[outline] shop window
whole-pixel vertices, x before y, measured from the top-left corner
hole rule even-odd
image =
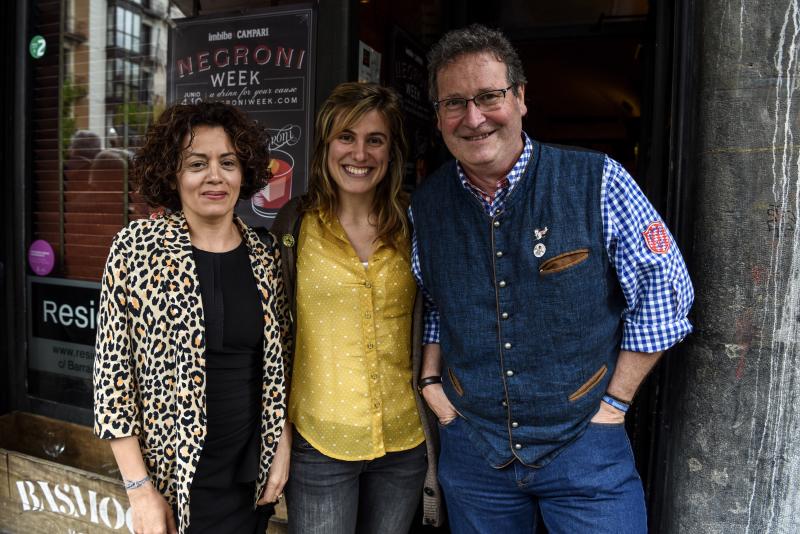
[[[131,190],[128,174],[131,158],[147,127],[164,107],[166,100],[166,75],[166,47],[151,42],[154,37],[166,35],[170,17],[181,16],[169,3],[116,0],[105,1],[105,13],[98,18],[97,3],[48,1],[35,2],[37,31],[46,38],[50,53],[33,64],[33,111],[31,127],[35,141],[32,148],[33,172],[32,238],[45,240],[53,246],[57,259],[52,276],[97,282],[100,278],[112,236],[130,220],[148,215],[148,209]],[[74,28],[88,28],[84,35],[75,35]]]
[[[100,280],[113,236],[131,220],[149,216],[149,209],[134,191],[128,175],[132,159],[148,127],[166,107],[168,86],[176,102],[207,98],[245,105],[258,119],[271,125],[276,159],[283,154],[286,171],[281,174],[279,192],[262,193],[264,203],[273,202],[274,206],[246,203],[247,213],[261,222],[292,194],[292,183],[302,192],[307,175],[307,134],[311,132],[313,82],[311,58],[313,29],[307,7],[302,18],[289,11],[273,14],[275,23],[237,19],[231,30],[220,30],[219,21],[210,18],[200,27],[172,21],[185,15],[178,8],[196,9],[198,4],[188,1],[78,0],[33,0],[30,34],[44,36],[48,53],[31,61],[29,123],[31,173],[26,177],[31,195],[28,241],[46,241],[55,251],[54,266],[27,272],[27,393],[30,398],[45,399],[44,412],[52,402],[85,408],[91,407],[91,375]],[[175,63],[195,65],[194,78],[180,86],[167,69]],[[251,60],[236,57],[239,30],[247,34]],[[273,60],[250,65],[248,79],[254,87],[238,88],[248,72],[230,61],[258,61],[268,56]],[[183,25],[184,42],[174,36],[171,40],[187,46],[168,50],[169,35]],[[210,50],[218,45],[223,49],[213,60],[220,71],[207,74]],[[47,250],[46,244],[38,243],[31,251]],[[218,43],[222,34],[229,43]],[[265,46],[255,45],[262,38]]]
[[[32,310],[44,302],[75,300],[73,308],[85,306],[89,318],[97,304],[98,285],[113,236],[129,221],[149,215],[149,211],[128,180],[132,155],[141,143],[146,128],[166,106],[166,37],[171,18],[183,16],[170,2],[111,0],[86,2],[47,0],[32,2],[33,34],[43,35],[47,43],[47,54],[31,63],[31,112],[28,126],[31,133],[31,240],[44,240],[55,249],[56,263],[47,278],[30,278],[28,291]],[[36,312],[31,311],[32,333],[28,356],[27,394],[43,399],[88,408],[91,402],[91,367],[94,324],[87,323],[84,329],[74,320],[66,331],[50,332],[51,321],[37,321]]]

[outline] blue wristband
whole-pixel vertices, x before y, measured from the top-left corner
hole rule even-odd
[[[614,398],[608,395],[604,395],[602,398],[602,401],[619,410],[626,414],[630,407],[630,404],[625,403]]]

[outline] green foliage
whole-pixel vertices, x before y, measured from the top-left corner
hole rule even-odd
[[[123,125],[127,124],[128,138],[128,146],[138,146],[146,133],[147,129],[163,110],[163,104],[154,104],[142,103],[133,99],[119,105],[115,108],[114,121],[114,125]]]

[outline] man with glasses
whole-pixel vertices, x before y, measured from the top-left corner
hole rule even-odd
[[[639,386],[665,350],[684,338],[692,329],[687,317],[694,293],[682,258],[663,222],[623,167],[602,153],[540,144],[522,132],[526,80],[517,52],[500,32],[477,25],[447,33],[428,53],[430,90],[439,130],[456,161],[446,164],[418,188],[409,211],[414,222],[412,265],[426,299],[424,351],[418,389],[439,419],[441,444],[439,471],[453,533],[534,532],[539,513],[550,533],[643,533],[647,531],[644,495],[624,426],[624,416]]]

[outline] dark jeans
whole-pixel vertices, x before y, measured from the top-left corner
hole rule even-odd
[[[635,468],[632,452],[623,424],[590,424],[584,434],[568,446],[546,466],[539,468],[526,467],[518,461],[496,470],[471,446],[463,427],[467,424],[460,416],[454,422],[439,428],[441,447],[438,476],[444,492],[452,534],[535,533],[539,512],[550,534],[643,534],[647,532],[645,503],[641,481]]]
[[[293,437],[290,477],[285,491],[287,506],[289,534],[407,534],[419,502],[427,466],[424,443],[408,451],[391,452],[382,457],[367,461],[344,461],[331,458],[314,449],[296,430]]]

